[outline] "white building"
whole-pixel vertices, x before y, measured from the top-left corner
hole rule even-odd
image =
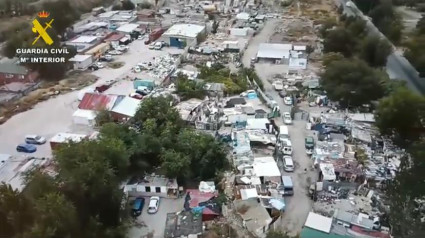
[[[281,173],[279,168],[276,162],[273,157],[256,157],[258,158],[254,158],[254,162],[252,166],[253,167],[252,171],[252,175],[259,177],[262,181],[267,182],[265,181],[280,182],[281,180]]]
[[[73,115],[73,120],[74,124],[78,124],[82,125],[93,126],[95,125],[96,112],[91,110],[87,110],[79,109],[75,111]]]
[[[124,193],[126,193],[130,196],[150,196],[171,197],[175,197],[178,192],[178,185],[176,179],[172,179],[166,178],[162,176],[146,176],[140,179],[136,178],[131,180],[124,186]]]
[[[246,37],[249,33],[251,28],[231,28],[230,30],[230,34],[231,36],[240,37]]]
[[[262,60],[271,60],[276,63],[282,63],[287,64],[289,63],[290,53],[291,49],[292,51],[292,44],[277,44],[265,43],[261,43],[258,50],[257,55],[257,59]]]
[[[140,25],[136,24],[128,23],[130,24],[125,24],[119,27],[116,31],[122,33],[127,34],[131,33],[136,30],[139,26]]]
[[[129,97],[124,97],[118,104],[112,108],[111,112],[113,113],[113,117],[118,120],[122,121],[123,120],[127,120],[133,117],[136,113],[138,108],[139,108],[141,101],[137,99]]]
[[[171,27],[162,35],[161,39],[167,43],[172,47],[185,48],[187,45],[192,46],[196,45],[206,34],[205,26],[200,25],[188,24],[176,24]]]
[[[65,43],[67,45],[74,46],[77,50],[77,52],[81,52],[95,45],[98,40],[99,39],[95,36],[83,35],[80,36],[70,40]]]
[[[93,58],[92,55],[82,55],[78,54],[68,60],[71,62],[73,62],[73,66],[74,70],[84,70],[88,68],[93,62]]]

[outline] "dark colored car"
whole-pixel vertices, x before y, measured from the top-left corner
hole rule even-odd
[[[98,92],[101,93],[105,91],[110,88],[110,85],[106,85],[104,84],[99,86],[98,86],[94,89]]]
[[[145,201],[145,200],[146,199],[139,197],[141,198],[136,198],[136,200],[134,202],[132,210],[132,215],[133,217],[137,217],[137,216],[141,215],[144,205]]]
[[[279,96],[282,98],[286,97],[287,95],[286,91],[282,90],[283,91],[279,91]]]
[[[149,94],[150,93],[146,90],[138,90],[134,91],[138,94],[139,94],[143,96],[145,96]]]
[[[31,144],[19,144],[16,148],[17,151],[20,152],[28,153],[32,153],[36,152],[37,149],[36,146],[35,146]]]
[[[114,59],[111,58],[101,57],[100,56],[99,61],[104,62],[110,62]]]
[[[90,70],[94,71],[99,69],[99,67],[93,64],[94,65],[91,65],[87,68]]]

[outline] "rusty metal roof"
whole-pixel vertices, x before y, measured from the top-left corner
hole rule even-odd
[[[110,95],[104,94],[90,93],[86,93],[78,106],[79,109],[90,110],[96,110],[94,111],[103,110],[111,110],[115,105],[121,101],[124,97],[123,95]]]

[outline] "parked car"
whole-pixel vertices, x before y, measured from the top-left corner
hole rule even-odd
[[[118,50],[114,50],[107,52],[111,55],[120,55],[124,52],[122,52]]]
[[[147,89],[138,89],[135,91],[138,95],[139,94],[143,96],[145,96],[149,94],[151,92]]]
[[[283,116],[283,120],[285,124],[290,125],[288,124],[292,124],[292,120],[291,116],[289,112],[284,112]]]
[[[94,71],[99,69],[99,67],[95,64],[93,64],[89,66],[88,69]]]
[[[306,152],[309,156],[310,155],[314,152],[313,151],[315,145],[314,138],[310,136],[309,136],[305,138],[305,146]]]
[[[112,55],[108,54],[106,55],[105,55],[99,58],[99,61],[107,62],[111,62],[113,60]]]
[[[246,97],[250,94],[256,94],[256,91],[254,90],[247,90],[247,91],[240,93],[240,97]]]
[[[96,62],[95,65],[100,69],[106,67],[100,62]]]
[[[156,42],[155,45],[154,49],[156,50],[160,50],[164,47],[168,45],[163,41],[159,41],[161,42]]]
[[[155,49],[155,42],[153,42],[149,44],[148,49]]]
[[[294,164],[291,156],[283,156],[284,171],[285,170],[287,172],[293,172],[294,170]]]
[[[130,49],[129,48],[128,46],[120,45],[116,47],[115,50],[117,50],[121,52],[126,52]]]
[[[284,104],[289,106],[293,104],[292,99],[290,96],[286,96],[285,98],[284,96]]]
[[[283,98],[287,96],[287,94],[285,90],[280,90],[282,91],[278,91],[280,92],[278,93],[281,98]]]
[[[133,68],[133,72],[137,73],[141,72],[141,68],[139,66],[136,66]]]
[[[46,138],[36,135],[26,135],[25,138],[25,142],[28,144],[38,144],[40,145],[46,143]]]
[[[141,215],[144,205],[145,201],[145,198],[139,197],[140,198],[136,198],[136,200],[134,202],[131,214],[132,214],[133,217],[139,217],[137,216]]]
[[[37,149],[35,145],[29,144],[19,144],[16,148],[17,152],[32,153],[36,152]]]
[[[104,84],[98,86],[94,89],[98,92],[101,93],[105,91],[110,88],[110,85]]]
[[[273,85],[275,90],[278,91],[282,91],[284,88],[284,86],[282,82],[280,81],[276,81],[271,85]]]
[[[139,99],[139,100],[143,99],[143,95],[136,93],[130,93],[129,97],[130,96],[132,98]]]
[[[160,198],[156,196],[152,196],[150,199],[149,203],[148,212],[149,214],[153,214],[157,212],[159,207]]]

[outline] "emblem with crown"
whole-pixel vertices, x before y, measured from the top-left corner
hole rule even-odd
[[[45,18],[49,17],[50,13],[43,10],[44,11],[39,12],[38,15],[39,18]]]

